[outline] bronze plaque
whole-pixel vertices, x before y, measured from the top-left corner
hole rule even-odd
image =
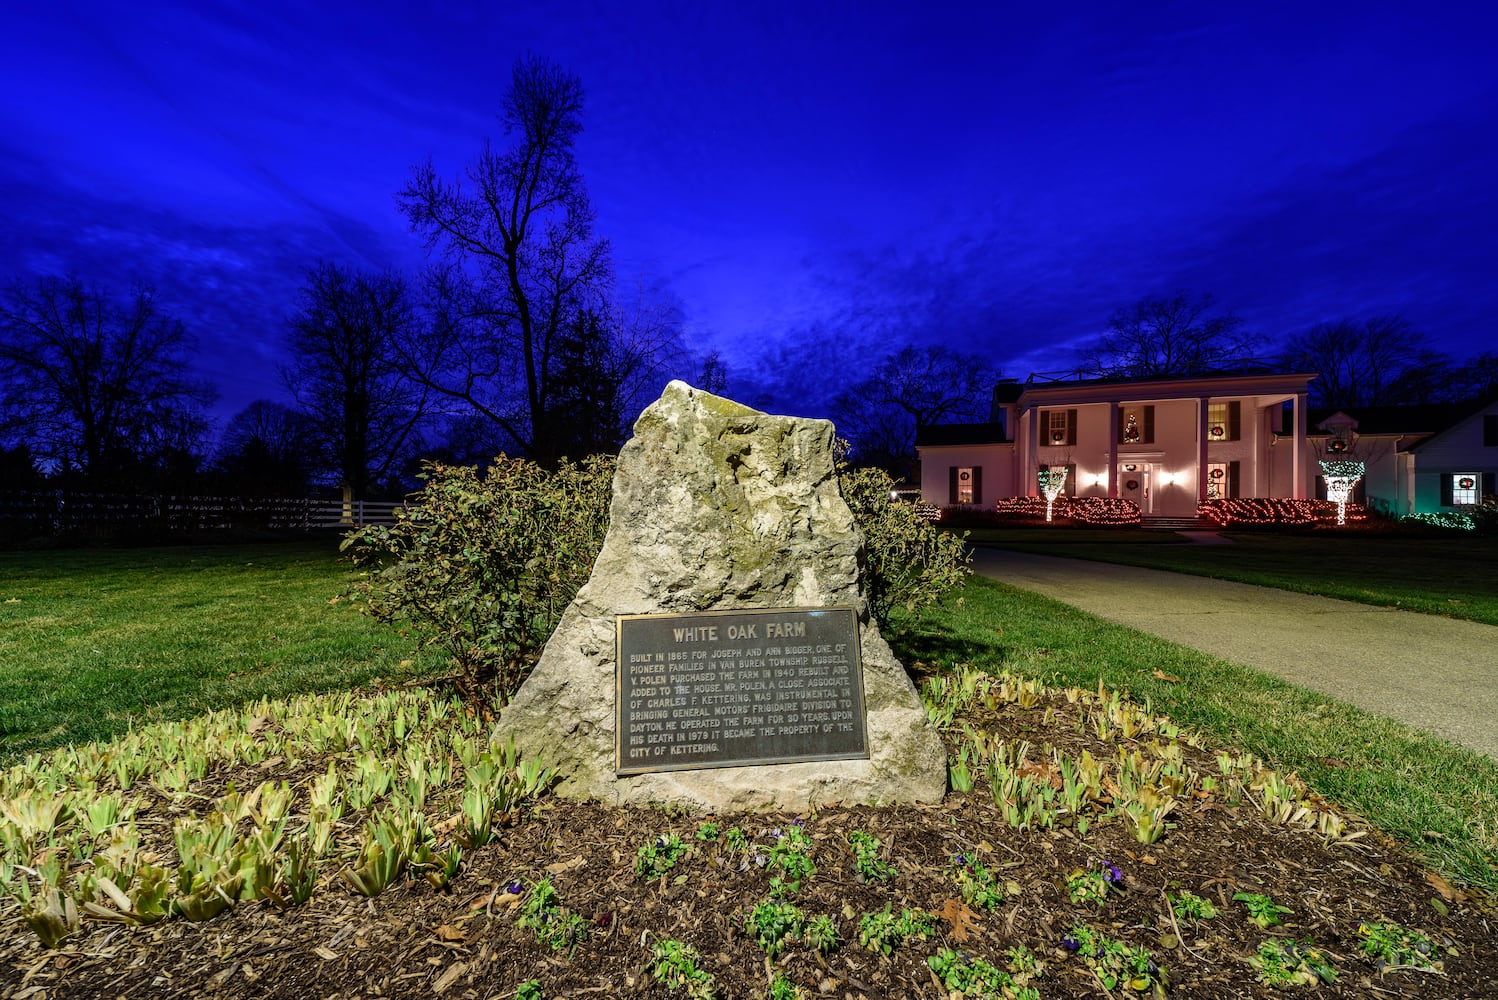
[[[616,618],[616,773],[623,775],[669,770],[868,757],[858,626],[854,610],[845,608],[710,611],[696,614],[627,615]]]

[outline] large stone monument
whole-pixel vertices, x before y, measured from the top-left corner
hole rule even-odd
[[[840,493],[834,468],[834,427],[825,421],[768,415],[674,381],[640,417],[618,460],[608,533],[589,580],[567,608],[533,672],[501,715],[495,735],[514,740],[524,756],[538,756],[559,773],[558,795],[620,804],[667,803],[699,810],[802,809],[810,804],[932,802],[946,792],[946,756],[909,679],[872,622],[860,575],[863,537]],[[624,626],[641,626],[626,659],[640,663],[616,664],[616,651],[629,635]],[[824,628],[839,628],[858,645],[845,651]],[[778,762],[717,766],[747,759],[732,746],[754,747],[748,758]],[[681,615],[679,619],[630,618],[647,615]],[[617,702],[621,681],[629,697]]]

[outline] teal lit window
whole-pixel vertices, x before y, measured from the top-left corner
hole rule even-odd
[[[1480,478],[1476,473],[1458,473],[1452,476],[1452,504],[1457,506],[1462,505],[1476,505],[1479,501],[1478,493]]]

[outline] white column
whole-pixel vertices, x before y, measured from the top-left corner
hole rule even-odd
[[[1198,501],[1206,500],[1207,480],[1208,448],[1208,397],[1198,397],[1198,444],[1197,467]]]
[[[1293,467],[1292,494],[1294,499],[1306,499],[1307,495],[1306,483],[1307,423],[1307,415],[1306,410],[1307,396],[1304,392],[1295,394],[1292,410],[1293,424],[1293,444],[1292,453]]]
[[[1022,470],[1024,488],[1021,496],[1039,496],[1036,472],[1038,465],[1040,430],[1037,409],[1032,406],[1027,411],[1028,425],[1026,429],[1026,438],[1027,452]]]
[[[1119,475],[1118,464],[1119,408],[1117,402],[1109,402],[1108,407],[1107,433],[1108,437],[1108,463],[1107,467],[1108,487],[1108,497],[1113,498],[1119,497],[1118,484]]]

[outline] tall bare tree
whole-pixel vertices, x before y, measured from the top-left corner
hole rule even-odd
[[[922,428],[937,424],[985,419],[990,412],[992,388],[998,373],[980,357],[964,354],[942,346],[907,346],[886,356],[866,378],[836,397],[833,412],[840,434],[851,442],[853,460],[859,464],[880,466],[898,477],[905,477],[915,456],[915,436]]]
[[[1317,405],[1336,407],[1363,406],[1431,402],[1448,396],[1455,380],[1449,360],[1435,350],[1401,315],[1386,315],[1359,321],[1347,319],[1319,324],[1291,338],[1284,354],[1289,367],[1318,373],[1309,388]]]
[[[407,340],[410,328],[416,324],[411,296],[403,279],[393,273],[359,272],[323,262],[310,269],[301,292],[300,310],[289,321],[289,344],[292,361],[282,372],[300,411],[310,419],[326,461],[354,496],[367,496],[373,486],[384,486],[404,458],[425,414],[429,389],[406,379],[394,359],[397,344]]]
[[[430,161],[416,168],[397,199],[412,228],[443,263],[432,280],[435,322],[401,344],[400,362],[410,377],[453,402],[466,406],[498,427],[532,457],[544,461],[559,457],[545,430],[557,349],[564,330],[586,313],[602,311],[610,269],[609,245],[593,234],[594,212],[576,163],[575,141],[582,128],[583,89],[578,78],[542,58],[531,56],[517,61],[499,114],[513,145],[497,151],[487,141],[463,180],[443,181]]]
[[[160,312],[152,289],[143,286],[122,301],[72,275],[13,282],[0,298],[0,430],[26,444],[37,460],[50,471],[78,475],[90,485],[118,485],[146,469],[166,463],[179,465],[190,456],[205,426],[200,410],[213,396],[207,386],[189,374],[194,342],[180,322]]]
[[[1170,296],[1145,297],[1129,307],[1117,309],[1109,319],[1107,329],[1086,352],[1083,368],[1101,377],[1147,377],[1181,375],[1204,372],[1236,362],[1252,353],[1252,344],[1240,318],[1230,313],[1212,313],[1214,301],[1210,295],[1197,296],[1183,291]]]

